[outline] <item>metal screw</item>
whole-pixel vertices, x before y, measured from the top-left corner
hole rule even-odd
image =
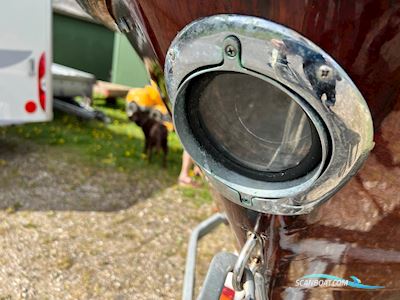
[[[237,51],[235,47],[231,45],[227,45],[225,48],[225,52],[227,56],[231,57],[235,57],[237,53]]]
[[[243,204],[247,205],[251,205],[251,199],[247,197],[241,197],[241,199],[240,199]]]
[[[322,81],[331,80],[333,76],[333,72],[332,68],[326,65],[323,65],[319,67],[317,71],[317,76],[319,80],[324,80]]]

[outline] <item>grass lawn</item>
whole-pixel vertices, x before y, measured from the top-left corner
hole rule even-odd
[[[161,167],[161,155],[153,155],[153,160],[150,164],[143,152],[144,137],[141,129],[126,118],[124,100],[118,100],[116,107],[107,107],[103,99],[95,99],[94,106],[109,116],[113,120],[109,125],[98,121],[84,121],[70,115],[56,112],[52,122],[28,124],[6,127],[0,127],[0,137],[10,137],[15,136],[32,141],[37,144],[56,148],[60,153],[65,152],[73,153],[82,163],[102,168],[107,168],[111,171],[124,172],[134,174],[136,178],[147,180],[154,178],[162,182],[164,186],[175,184],[181,164],[182,147],[175,133],[170,133],[168,140],[169,149],[167,170]],[[182,188],[183,192],[189,197],[193,198],[196,203],[210,202],[211,198],[206,187],[200,189]]]

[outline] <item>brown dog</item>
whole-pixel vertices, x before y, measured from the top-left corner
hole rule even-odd
[[[130,107],[127,111],[129,119],[134,122],[140,127],[141,127],[145,136],[145,144],[143,152],[147,155],[149,162],[151,162],[153,150],[159,152],[163,151],[163,167],[167,166],[168,143],[167,139],[168,135],[168,131],[165,125],[163,125],[162,121],[155,117],[151,110],[146,109],[144,110],[140,109],[136,104],[136,107]]]

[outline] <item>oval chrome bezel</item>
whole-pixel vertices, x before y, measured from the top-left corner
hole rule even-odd
[[[227,198],[239,204],[261,212],[279,214],[300,214],[308,212],[331,196],[353,176],[363,163],[373,146],[373,133],[372,120],[367,104],[359,91],[344,70],[327,54],[317,46],[294,31],[272,22],[255,17],[234,15],[217,15],[195,21],[184,28],[172,42],[166,58],[165,71],[168,92],[172,102],[175,127],[183,145],[196,162],[204,169],[207,175]],[[198,75],[222,70],[245,73],[262,79],[285,91],[302,107],[317,129],[323,149],[323,161],[314,171],[296,180],[276,183],[266,182],[256,182],[252,179],[246,178],[224,167],[207,154],[188,129],[184,112],[185,92],[188,83]],[[336,102],[333,106],[327,106],[316,90],[315,82],[324,84],[324,79],[315,74],[314,83],[305,73],[304,66],[306,62],[313,63],[313,59],[323,61],[321,69],[330,71],[334,81]],[[283,43],[299,45],[299,49],[295,48],[287,57],[288,61],[283,65],[277,59],[283,50],[277,49],[276,44]],[[234,58],[227,57],[224,50],[228,43],[234,44],[238,51]]]

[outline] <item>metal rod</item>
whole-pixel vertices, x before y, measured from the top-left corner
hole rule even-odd
[[[198,241],[207,234],[215,228],[222,223],[228,223],[225,215],[221,213],[217,213],[202,222],[192,231],[189,242],[185,269],[184,282],[182,294],[182,300],[191,300],[193,299],[195,279],[196,263],[196,257]]]
[[[232,282],[233,288],[237,291],[241,291],[243,290],[242,283],[242,279],[244,270],[249,260],[250,256],[254,249],[257,243],[257,238],[255,234],[251,233],[248,237],[246,242],[242,249],[241,250],[237,261],[234,267],[233,272],[233,277]]]

